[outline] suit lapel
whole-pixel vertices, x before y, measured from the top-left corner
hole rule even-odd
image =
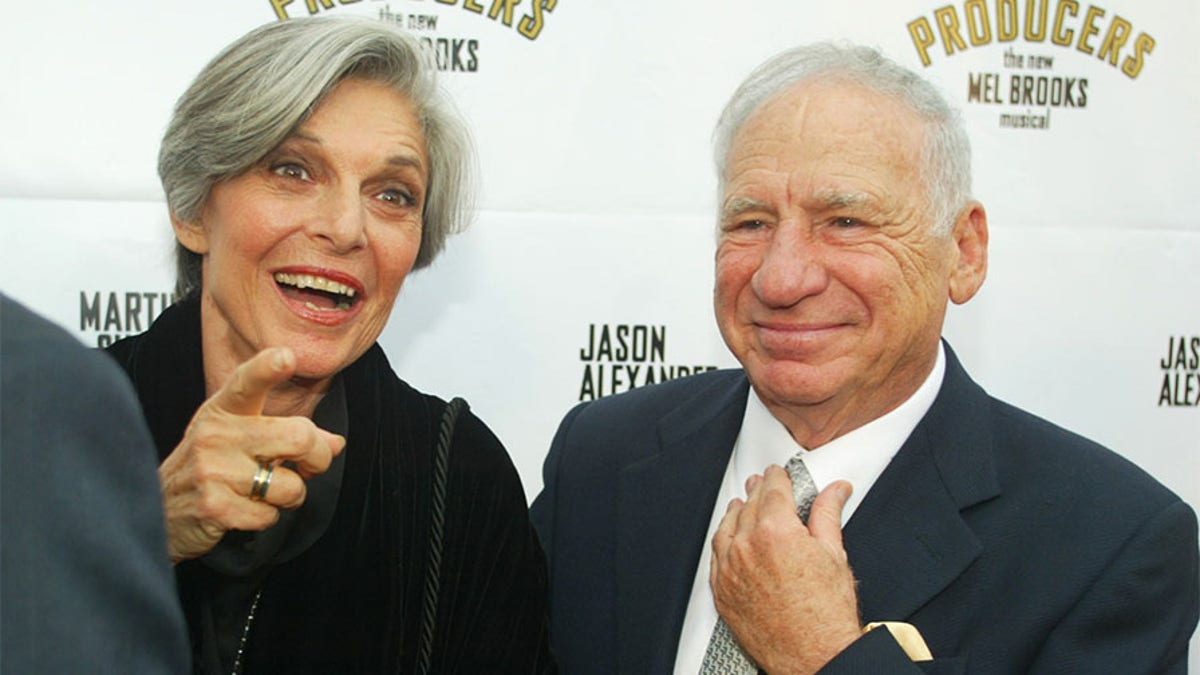
[[[903,620],[913,614],[960,575],[982,552],[981,542],[960,515],[963,510],[1000,494],[995,472],[990,427],[989,398],[965,373],[952,351],[946,345],[947,365],[944,381],[935,402],[870,491],[844,530],[845,545],[859,585],[859,598],[864,621]]]
[[[960,575],[982,551],[981,543],[960,515],[963,510],[1001,494],[994,469],[989,398],[966,374],[948,344],[946,376],[936,401],[870,491],[845,529],[845,546],[859,583],[859,597],[864,620],[903,620],[913,614]],[[670,672],[699,556],[721,481],[744,414],[748,385],[743,373],[721,373],[697,390],[659,423],[658,451],[621,469],[618,489],[616,558],[620,672]]]
[[[620,672],[667,672],[671,668],[696,569],[718,491],[744,412],[749,383],[739,371],[718,374],[660,421],[658,428],[658,452],[625,467],[620,474],[618,496],[617,580]]]

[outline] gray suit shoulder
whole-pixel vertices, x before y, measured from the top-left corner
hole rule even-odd
[[[6,357],[1,360],[5,381],[27,378],[38,383],[39,387],[51,387],[62,395],[75,396],[79,385],[122,383],[125,377],[117,364],[101,352],[86,348],[63,328],[37,314],[18,302],[0,293],[0,350]],[[18,392],[8,391],[10,399]],[[123,385],[111,387],[123,391]]]
[[[177,673],[189,670],[186,631],[168,559],[155,455],[138,403],[122,370],[105,354],[84,347],[64,330],[0,294],[0,480],[0,530],[3,576],[0,580],[0,656],[6,672],[93,672],[99,663],[114,672]]]

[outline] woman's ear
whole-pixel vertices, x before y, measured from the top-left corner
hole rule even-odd
[[[208,243],[207,232],[202,224],[185,222],[172,211],[170,215],[170,219],[177,239],[183,247],[197,254],[202,255],[206,254],[208,250]]]
[[[988,230],[986,212],[979,202],[972,201],[963,209],[953,227],[952,236],[956,253],[954,266],[950,273],[949,283],[950,299],[956,304],[963,304],[972,298],[983,284],[987,271]]]

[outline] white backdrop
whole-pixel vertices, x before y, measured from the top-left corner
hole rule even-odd
[[[173,102],[204,63],[232,39],[278,15],[362,14],[410,25],[442,54],[446,84],[471,122],[480,148],[483,193],[476,222],[432,268],[410,277],[382,343],[401,376],[428,392],[465,396],[510,448],[531,498],[541,486],[540,463],[559,419],[589,385],[610,387],[614,373],[629,380],[627,365],[662,372],[734,364],[718,338],[710,309],[715,191],[708,136],[724,100],[749,69],[781,48],[816,39],[846,39],[876,46],[935,81],[964,112],[975,149],[975,192],[988,209],[992,238],[990,277],[976,300],[951,312],[946,335],[976,379],[994,394],[1108,445],[1131,458],[1195,505],[1200,500],[1200,181],[1200,4],[1190,0],[1113,0],[1097,6],[1082,0],[863,0],[856,2],[661,0],[654,3],[602,3],[579,0],[356,0],[210,0],[204,3],[122,2],[15,3],[0,14],[0,129],[0,288],[61,323],[92,345],[146,327],[172,286],[169,227],[154,169],[157,147]],[[659,362],[583,361],[590,331],[617,333],[620,326],[647,326],[665,337]],[[1167,357],[1182,340],[1183,359]]]

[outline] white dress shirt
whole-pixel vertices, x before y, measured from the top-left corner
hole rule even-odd
[[[763,473],[771,464],[782,466],[799,451],[819,491],[837,479],[848,480],[855,488],[842,513],[843,527],[896,453],[931,406],[940,388],[945,370],[944,349],[940,344],[935,366],[925,381],[911,397],[892,411],[820,447],[809,450],[797,444],[785,426],[774,417],[751,387],[741,428],[724,475],[696,572],[677,651],[674,673],[678,675],[697,675],[718,617],[709,581],[712,554],[711,541],[726,511],[725,506],[735,497],[745,498],[744,483],[751,475]]]

